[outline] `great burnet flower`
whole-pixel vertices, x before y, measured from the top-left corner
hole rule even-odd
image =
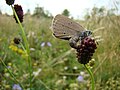
[[[6,0],[6,2],[9,6],[10,5],[14,4],[14,1],[16,0]]]
[[[14,41],[15,44],[19,44],[21,41],[21,39],[16,37],[15,37],[13,41]]]
[[[76,49],[77,53],[78,62],[82,64],[86,64],[89,63],[89,62],[91,59],[93,55],[93,52],[94,54],[96,47],[97,49],[96,43],[94,39],[91,39],[91,37],[86,37],[80,40],[78,40],[76,41],[71,39],[70,42],[70,46],[75,49]]]
[[[15,6],[14,4],[14,8],[19,19],[22,24],[23,21],[23,10],[21,6],[21,5],[16,4]],[[16,21],[17,24],[18,22],[16,18],[14,14],[14,17]]]
[[[87,37],[83,39],[80,43],[80,45],[78,45],[76,49],[77,53],[78,62],[82,64],[86,64],[90,62],[88,61],[90,61],[92,57],[94,52],[95,52],[95,50],[97,47],[94,39],[89,38],[91,37]]]

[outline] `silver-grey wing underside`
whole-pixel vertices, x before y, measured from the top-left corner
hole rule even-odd
[[[57,14],[53,20],[51,28],[52,28],[53,34],[55,37],[62,39],[68,40],[72,37],[77,36],[79,37],[79,34],[84,30],[85,30],[82,26],[74,21],[63,15],[58,14],[58,16]]]

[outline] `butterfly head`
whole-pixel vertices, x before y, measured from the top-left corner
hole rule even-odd
[[[88,30],[85,31],[86,36],[88,36],[92,35],[92,31]]]
[[[84,39],[84,38],[89,36],[92,35],[92,31],[88,30],[84,30],[86,31],[81,32],[80,37],[81,40]]]

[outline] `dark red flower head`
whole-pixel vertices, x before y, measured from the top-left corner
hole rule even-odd
[[[97,47],[94,39],[89,38],[91,37],[87,37],[83,39],[80,43],[80,45],[78,45],[76,49],[77,53],[78,62],[82,64],[86,64],[90,62],[88,61],[90,61],[92,57],[94,52],[95,52],[95,50]]]
[[[22,24],[23,20],[23,11],[21,5],[17,5],[19,4],[15,5],[14,4],[14,8],[20,21]],[[14,17],[16,21],[17,24],[18,22],[16,18],[14,14]]]
[[[10,5],[14,4],[14,1],[16,0],[6,0],[6,2],[9,6]]]
[[[17,37],[15,37],[13,41],[14,41],[15,44],[19,44],[21,41],[21,39]]]

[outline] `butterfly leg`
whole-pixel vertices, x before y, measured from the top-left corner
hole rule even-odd
[[[79,40],[79,38],[77,37],[73,37],[75,38],[70,38],[69,40],[69,44],[71,47],[76,49],[78,47],[77,43]]]

